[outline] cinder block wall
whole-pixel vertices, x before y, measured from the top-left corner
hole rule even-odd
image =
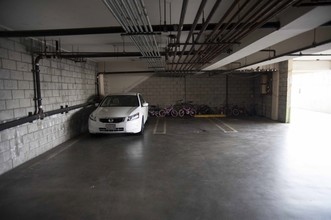
[[[81,132],[87,130],[88,109],[80,109],[64,114],[55,115],[44,119],[26,124],[0,132],[0,174],[5,172],[33,158],[66,141]],[[32,58],[22,40],[18,39],[8,39],[0,38],[0,123],[25,116],[30,112],[34,113],[35,109],[33,83],[32,62]],[[40,62],[42,99],[44,111],[54,110],[66,105],[70,106],[87,102],[95,93],[95,74],[97,70],[96,64],[92,62],[80,63],[62,59],[63,60],[53,59],[51,60],[45,59]]]
[[[132,92],[139,92],[143,94],[145,99],[152,105],[156,105],[165,106],[175,104],[177,100],[191,101],[196,104],[206,104],[212,107],[219,107],[225,105],[226,93],[226,75],[208,76],[197,76],[177,77],[160,77],[156,75],[153,75],[129,90]],[[245,78],[229,77],[229,104],[245,105],[247,107],[253,104],[254,100],[254,93],[253,88],[254,84],[254,80]],[[114,84],[114,81],[119,81],[124,80],[128,81],[127,78],[122,80],[119,76],[105,75],[105,89],[106,93],[112,92],[112,88],[109,88],[109,85]],[[112,81],[112,83],[108,82]]]

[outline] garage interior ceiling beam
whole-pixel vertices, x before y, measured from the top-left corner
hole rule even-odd
[[[298,18],[281,28],[271,33],[240,49],[228,56],[223,58],[217,62],[203,69],[204,70],[214,70],[222,67],[233,62],[276,44],[282,41],[284,41],[295,36],[313,29],[318,27],[326,23],[330,22],[331,18],[331,6],[327,6],[325,7],[317,7],[304,14]]]
[[[59,29],[30,30],[22,30],[18,31],[10,30],[0,31],[0,37],[36,37],[59,36],[63,36],[86,35],[109,34],[120,34],[125,33],[124,29],[120,26],[114,26],[112,27],[103,27],[81,28]],[[182,32],[186,32],[191,30],[193,24],[183,24],[181,29],[180,25],[175,24],[171,25],[152,25],[154,32],[172,32],[181,30]],[[265,24],[260,28],[276,29],[280,28],[280,22],[269,22]],[[213,30],[217,24],[213,23],[210,23],[205,30],[208,31]],[[197,24],[195,30],[198,31],[202,29],[202,24]],[[222,25],[227,26],[229,25],[225,24]],[[230,27],[234,24],[228,26]]]
[[[241,16],[241,20],[246,19],[247,24],[242,31],[238,33],[234,29],[223,34],[223,38],[227,39],[227,41],[239,41],[254,31],[260,26],[286,9],[298,1],[294,1],[288,0],[290,1],[269,1],[262,4],[255,5],[245,12],[244,16]],[[208,50],[208,54],[201,60],[208,61],[212,60],[221,54],[221,52],[224,51],[231,53],[233,49],[227,45],[223,45],[209,49]],[[202,65],[189,67],[192,68],[202,68]]]
[[[320,54],[319,52],[324,50],[326,48],[331,48],[331,40],[326,40],[328,41],[323,41],[314,45],[314,47],[310,46],[307,46],[295,49],[285,53],[278,54],[278,55],[271,58],[267,58],[254,63],[247,64],[243,66],[239,66],[238,68],[230,69],[233,70],[248,70],[255,69],[261,66],[265,66],[285,61],[291,59],[299,57],[309,56],[318,50],[318,54],[315,54],[312,56],[317,57],[321,57],[328,56],[328,54]]]
[[[42,53],[36,52],[36,54],[40,54],[50,58],[52,57],[55,58],[62,58],[66,59],[75,58],[94,58],[113,57],[138,57],[143,59],[147,59],[146,58],[145,56],[144,58],[140,52],[44,52]],[[174,51],[173,53],[160,52],[160,56],[173,56],[175,55]],[[184,51],[183,53],[184,55],[188,55],[190,51]],[[180,53],[182,52],[176,52],[176,56],[181,54]],[[159,59],[160,57],[153,57]]]
[[[178,64],[170,70],[196,71],[200,71],[202,67],[215,58],[225,52],[231,53],[232,49],[231,41],[235,44],[254,31],[258,28],[263,26],[266,22],[297,2],[296,0],[278,1],[256,1],[254,2],[246,0],[247,1],[234,1],[221,18],[213,30],[204,41],[204,44],[200,45],[195,55],[190,57],[189,62],[177,68]],[[199,41],[195,40],[192,45],[190,51],[194,50],[194,43]],[[209,21],[205,21],[203,25],[205,29]],[[181,56],[176,60],[179,64],[181,61]],[[186,43],[183,47],[185,49],[189,42],[187,40]],[[185,62],[188,57],[187,55],[184,61]],[[227,42],[227,44],[222,44],[223,42]],[[215,46],[217,43],[221,43],[221,44]],[[212,10],[210,14],[212,16]],[[228,24],[224,26],[225,23]],[[240,17],[240,19],[236,18]],[[199,34],[197,38],[199,38]]]

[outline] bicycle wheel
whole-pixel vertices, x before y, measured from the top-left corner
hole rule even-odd
[[[171,116],[173,117],[177,117],[178,115],[178,113],[174,108],[171,112]]]
[[[159,111],[159,117],[165,117],[166,115],[165,109],[164,111],[163,109]]]
[[[185,111],[182,109],[181,108],[178,112],[178,116],[181,117],[183,117],[185,115]]]
[[[189,113],[189,115],[193,117],[196,113],[196,110],[192,109],[191,109]]]
[[[238,116],[240,113],[238,109],[237,108],[233,108],[235,109],[232,109],[232,115],[234,116]]]

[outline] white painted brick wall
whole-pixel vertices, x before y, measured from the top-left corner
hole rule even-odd
[[[86,124],[88,115],[81,115],[73,117],[76,114],[83,114],[78,111],[74,111],[66,114],[57,115],[9,129],[0,132],[0,174],[5,172],[39,155],[78,134],[82,131],[86,131]],[[34,92],[32,67],[31,62],[31,56],[19,39],[15,40],[0,38],[0,122],[10,120],[21,117],[27,116],[29,112],[34,112]],[[85,103],[90,96],[94,95],[95,89],[94,78],[96,70],[96,63],[77,63],[67,60],[47,60],[43,59],[40,63],[41,75],[41,83],[43,103],[45,111],[50,110],[59,109],[61,105],[67,105],[71,106],[77,104]],[[86,117],[86,122],[81,122]],[[70,122],[73,120],[78,120],[80,121]]]
[[[0,58],[4,58],[8,59],[8,50],[3,48],[0,48]]]
[[[16,61],[6,59],[2,59],[2,68],[6,69],[15,70],[16,70]]]
[[[19,52],[9,50],[8,53],[8,57],[10,60],[21,61],[21,53]]]

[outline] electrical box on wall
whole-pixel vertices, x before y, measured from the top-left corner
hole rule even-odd
[[[262,74],[260,80],[260,90],[262,95],[267,95],[271,94],[272,77],[273,76],[267,73],[266,74]]]

